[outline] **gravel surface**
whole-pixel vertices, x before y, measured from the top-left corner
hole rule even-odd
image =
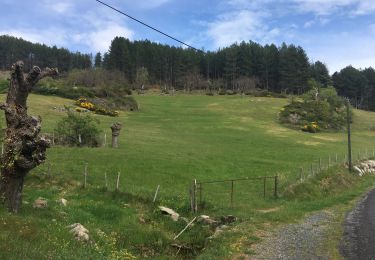
[[[328,212],[322,211],[309,216],[301,223],[288,225],[275,232],[274,234],[268,237],[254,248],[255,254],[251,259],[289,259],[293,260],[310,259],[330,259],[324,252],[323,247],[327,231],[328,231],[329,224],[332,220],[333,216]]]
[[[340,247],[341,254],[347,259],[375,259],[375,190],[373,190],[365,195],[361,200],[351,212],[347,214],[346,220],[344,224],[344,235],[343,240]]]

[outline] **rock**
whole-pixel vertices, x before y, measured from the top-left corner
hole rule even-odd
[[[234,222],[238,219],[235,216],[231,215],[226,215],[228,216],[222,216],[220,219],[221,224],[229,224]]]
[[[359,176],[363,176],[363,172],[362,171],[359,167],[355,166],[354,165],[353,170],[358,173]]]
[[[61,199],[57,201],[63,206],[67,206],[67,200],[63,198],[61,198]]]
[[[169,215],[172,219],[174,221],[178,221],[179,217],[179,214],[177,213],[173,210],[169,208],[163,206],[159,206],[160,211],[161,209],[162,214],[167,215]]]
[[[224,230],[228,228],[228,226],[224,225],[217,227],[213,235],[208,238],[211,239],[212,239],[217,237],[221,235],[224,231]]]
[[[47,208],[48,205],[47,200],[41,197],[39,197],[39,198],[35,200],[33,204],[33,208],[41,209],[43,208]]]
[[[139,223],[144,224],[146,223],[146,221],[143,215],[138,217]]]
[[[81,224],[79,223],[75,223],[66,227],[71,229],[70,232],[71,233],[73,234],[76,240],[83,242],[88,242],[89,240],[89,234],[88,236],[89,231]]]
[[[210,217],[206,215],[203,215],[199,216],[197,221],[198,223],[202,223],[206,225],[208,225],[213,227],[217,227],[219,224],[219,222],[210,218]]]
[[[375,161],[373,160],[366,160],[353,167],[354,171],[358,173],[359,176],[364,176],[366,174],[374,174],[375,172]]]

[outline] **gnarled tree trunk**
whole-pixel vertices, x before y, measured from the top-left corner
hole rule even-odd
[[[22,203],[22,194],[24,179],[29,171],[45,161],[45,153],[50,144],[50,141],[39,135],[41,128],[41,117],[36,117],[28,116],[26,102],[29,94],[35,84],[41,79],[47,76],[57,75],[57,69],[51,69],[47,68],[43,71],[38,67],[34,67],[25,78],[23,72],[23,62],[19,61],[12,66],[10,84],[7,96],[6,103],[0,105],[0,109],[4,110],[7,126],[4,141],[4,153],[1,158],[0,200],[8,209],[11,212],[17,213]]]

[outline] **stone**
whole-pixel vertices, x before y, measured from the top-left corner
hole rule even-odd
[[[221,224],[229,224],[234,222],[238,219],[235,216],[231,215],[226,215],[228,216],[222,216],[220,219]]]
[[[78,223],[75,223],[66,227],[71,229],[70,232],[71,233],[73,234],[75,239],[82,242],[88,242],[89,240],[89,232],[82,224]]]
[[[217,227],[213,235],[208,238],[210,239],[217,238],[219,236],[224,232],[224,230],[228,228],[228,226],[224,225]]]
[[[210,218],[209,216],[205,215],[201,215],[200,217],[199,215],[197,222],[199,223],[203,223],[204,225],[208,225],[212,227],[215,227],[219,225],[219,222]]]
[[[47,208],[48,206],[47,200],[41,197],[39,197],[39,198],[35,200],[33,204],[33,208],[40,209]]]
[[[67,206],[67,200],[63,198],[57,201],[63,206]]]
[[[173,210],[169,208],[163,206],[159,206],[160,211],[165,215],[169,215],[173,221],[178,221],[179,217],[179,214]]]

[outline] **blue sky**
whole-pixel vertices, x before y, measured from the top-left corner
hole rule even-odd
[[[312,61],[320,60],[326,63],[331,73],[350,64],[358,68],[375,67],[375,0],[215,0],[102,0],[107,3],[198,48],[212,51],[236,42],[253,40],[262,44],[273,43],[279,45],[283,42],[296,44],[303,47]],[[27,40],[68,48],[73,51],[88,53],[105,52],[114,36],[123,36],[134,40],[147,39],[160,43],[180,45],[99,4],[94,0],[0,0],[0,35],[5,34],[21,37]]]

